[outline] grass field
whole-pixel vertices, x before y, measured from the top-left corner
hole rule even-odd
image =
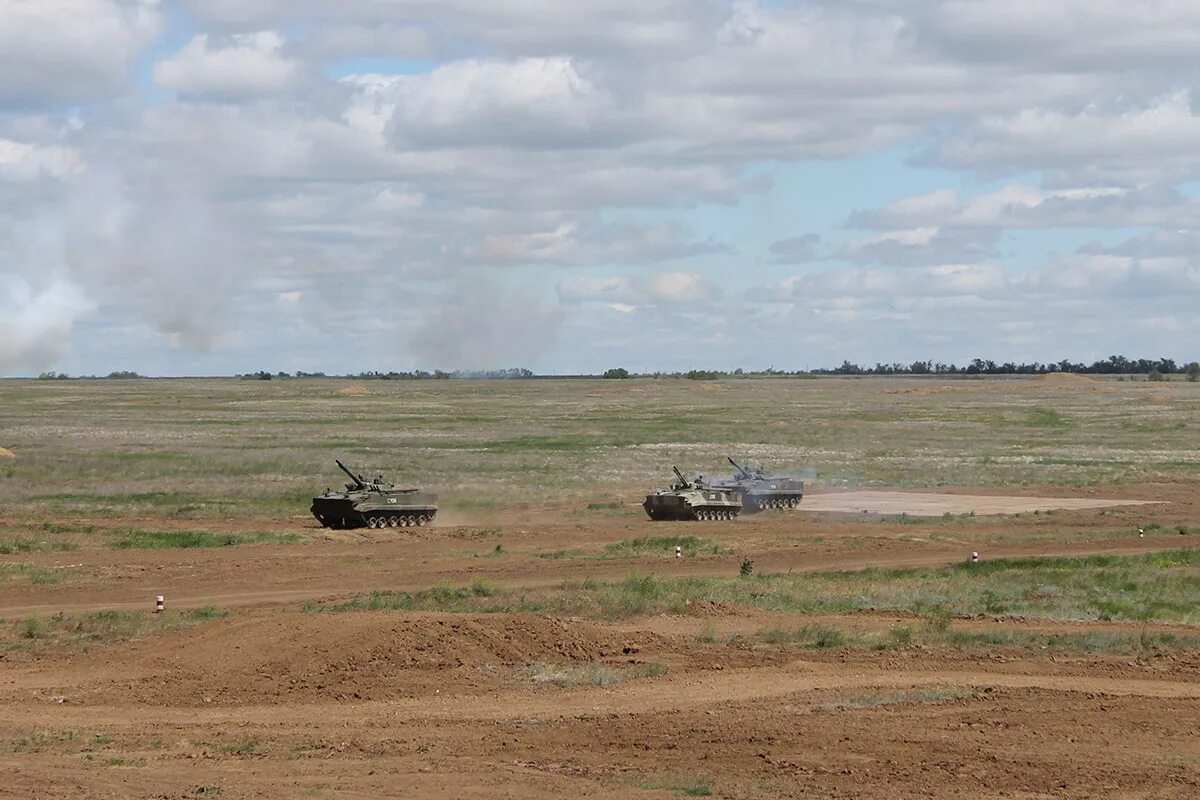
[[[817,380],[629,381],[577,380],[367,382],[369,396],[339,395],[347,381],[313,379],[269,382],[228,380],[0,381],[0,444],[17,455],[0,461],[0,497],[9,520],[29,510],[157,512],[192,518],[302,510],[313,493],[343,481],[332,460],[340,457],[362,472],[381,472],[398,483],[437,488],[445,505],[472,511],[561,498],[590,500],[591,511],[603,513],[628,493],[670,482],[672,463],[692,472],[726,473],[726,454],[788,472],[813,474],[831,485],[912,487],[955,486],[1090,485],[1194,477],[1200,470],[1200,384],[1101,381],[854,379]]]
[[[23,797],[485,797],[962,798],[1045,797],[1190,798],[1200,792],[1200,547],[1200,384],[1060,378],[976,380],[889,378],[365,382],[367,395],[335,380],[0,381],[0,721],[0,795]],[[638,505],[646,490],[670,483],[672,463],[691,473],[727,474],[726,455],[807,478],[801,509],[748,514],[729,522],[651,522]],[[312,495],[343,481],[332,460],[441,494],[436,524],[417,529],[329,531],[307,512]]]

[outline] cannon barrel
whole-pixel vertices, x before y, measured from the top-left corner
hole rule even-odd
[[[335,462],[339,468],[349,476],[360,489],[365,488],[365,484],[363,480],[352,472],[339,460],[335,460]]]
[[[673,466],[673,470],[676,475],[685,487],[690,487],[691,484],[680,471],[677,466]]]
[[[737,470],[740,476],[745,479],[753,478],[750,472],[741,466],[730,457],[726,458],[732,466]]]

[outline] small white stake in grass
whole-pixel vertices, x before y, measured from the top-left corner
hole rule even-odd
[[[675,549],[675,554],[676,558],[681,558],[682,556],[682,547],[677,545]]]
[[[1140,538],[1144,538],[1144,529],[1140,528],[1138,529],[1139,537]]]
[[[979,560],[979,555],[977,551],[972,551],[970,561],[973,563],[977,563]]]
[[[161,613],[164,609],[164,596],[160,595],[155,595],[155,613]]]

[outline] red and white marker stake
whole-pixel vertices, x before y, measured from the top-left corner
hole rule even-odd
[[[681,546],[676,546],[675,550],[675,554],[676,558],[681,558],[682,556],[682,550]]]
[[[977,563],[979,560],[979,555],[977,551],[972,551],[970,559],[971,563]]]
[[[164,596],[160,595],[155,595],[155,613],[161,613],[164,609]]]

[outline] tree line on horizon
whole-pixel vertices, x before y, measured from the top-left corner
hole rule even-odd
[[[1041,375],[1059,373],[1103,375],[1146,374],[1151,381],[1173,374],[1184,374],[1190,382],[1200,380],[1200,363],[1194,361],[1182,365],[1169,358],[1147,359],[1130,359],[1118,354],[1089,364],[1065,359],[1057,362],[999,362],[977,358],[962,366],[932,360],[862,366],[845,359],[839,367],[792,371],[769,368],[762,370],[700,370],[636,373],[620,367],[607,369],[603,374],[539,375],[526,368],[488,370],[428,371],[367,371],[349,374],[298,371],[294,373],[262,371],[232,376],[246,380],[264,380],[326,377],[362,380],[530,379],[562,377],[619,379],[634,378],[679,378],[695,380],[710,380],[749,377],[808,377],[826,375],[864,376],[987,375]],[[37,377],[42,380],[98,379],[134,379],[146,377],[132,371],[114,371],[105,376],[73,376],[59,372],[43,372]]]

